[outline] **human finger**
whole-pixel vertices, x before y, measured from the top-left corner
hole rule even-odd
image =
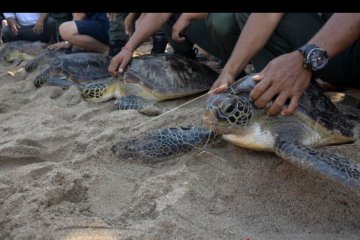
[[[267,111],[267,113],[271,115],[275,115],[279,113],[282,110],[283,106],[287,100],[288,99],[288,95],[287,94],[283,92],[284,93],[279,94],[276,98],[274,102],[272,103],[270,107]]]
[[[300,96],[292,96],[289,104],[286,108],[281,111],[281,115],[289,115],[293,114],[298,106],[299,102]]]
[[[118,72],[117,71],[121,61],[121,60],[122,59],[118,60],[114,58],[113,58],[110,63],[108,67],[108,71],[109,71],[111,75],[116,77]]]
[[[256,79],[261,79],[261,81],[257,83],[253,90],[251,91],[249,96],[252,101],[257,101],[271,85],[271,80],[265,77],[261,77],[261,75],[258,75],[260,76]],[[254,77],[253,78],[254,80]]]
[[[125,57],[119,67],[118,70],[119,73],[123,73],[125,69],[130,61],[132,57]]]

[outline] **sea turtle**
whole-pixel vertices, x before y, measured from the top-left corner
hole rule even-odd
[[[164,160],[182,153],[188,152],[198,147],[204,146],[207,142],[215,139],[215,134],[202,126],[188,126],[184,127],[174,127],[157,130],[140,137],[131,138],[131,139],[119,142],[115,144],[111,147],[112,152],[116,154],[116,156],[123,159],[138,160],[147,163],[156,163],[162,160]]]
[[[146,104],[147,108],[151,105],[150,101],[157,102],[169,99],[173,99],[187,96],[206,91],[210,88],[219,74],[208,66],[186,58],[169,54],[158,54],[156,55],[145,55],[134,57],[123,75],[114,81],[110,82],[94,82],[85,86],[82,91],[82,95],[87,101],[100,102],[106,101],[115,97],[118,98],[116,104],[122,109],[142,109]],[[146,99],[143,103],[141,99]]]
[[[44,65],[48,63],[53,59],[58,56],[70,53],[68,50],[50,50],[46,49],[46,50],[34,58],[27,62],[24,66],[25,71],[27,72],[31,72],[38,68],[40,66]]]
[[[11,64],[15,63],[19,65],[21,61],[26,60],[30,60],[34,58],[45,50],[48,45],[48,44],[38,41],[34,42],[22,40],[17,40],[19,41],[14,41],[6,43],[0,48],[0,60],[3,62]]]
[[[242,147],[263,151],[271,151],[280,157],[292,163],[305,169],[310,169],[330,179],[340,182],[356,190],[360,190],[360,165],[337,155],[320,151],[314,148],[326,145],[349,143],[355,141],[353,130],[354,127],[323,93],[322,89],[315,82],[311,82],[301,99],[298,107],[294,114],[289,116],[267,116],[266,109],[258,109],[249,98],[249,94],[256,84],[251,74],[238,80],[224,93],[212,96],[208,101],[203,117],[205,126],[216,133],[222,135],[225,140]]]
[[[66,86],[67,87],[73,85],[79,86],[81,88],[82,84],[88,83],[95,80],[101,80],[106,81],[107,78],[111,78],[111,76],[107,69],[111,59],[109,56],[103,54],[95,53],[90,53],[80,52],[82,53],[77,53],[61,55],[56,57],[50,61],[49,65],[35,78],[34,83],[37,88],[45,84],[50,85]]]

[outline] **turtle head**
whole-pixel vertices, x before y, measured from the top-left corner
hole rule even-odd
[[[12,51],[10,51],[5,54],[4,55],[4,60],[8,63],[12,63],[20,57],[21,53],[19,49],[12,49]]]
[[[234,129],[236,131],[248,128],[252,121],[255,113],[254,112],[256,109],[252,103],[249,99],[248,94],[237,95],[224,93],[213,96],[208,100],[206,108],[204,114],[204,123],[208,128],[217,133],[220,134],[234,133]]]
[[[82,97],[87,101],[94,102],[105,102],[111,99],[116,98],[121,96],[117,82],[115,81],[109,80],[111,81],[96,82],[90,83],[84,86],[84,87],[81,92]]]
[[[94,82],[95,83],[90,83],[86,85],[85,86],[82,90],[81,93],[82,97],[87,101],[94,102],[103,102],[108,100],[112,98],[113,97],[108,94],[107,95],[108,89],[108,88],[107,84]]]

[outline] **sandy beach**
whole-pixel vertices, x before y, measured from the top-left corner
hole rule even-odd
[[[296,168],[272,153],[255,152],[220,141],[190,153],[182,154],[156,164],[146,164],[140,161],[117,158],[110,150],[113,143],[163,128],[202,124],[202,114],[206,97],[200,98],[159,117],[149,117],[133,110],[118,111],[113,100],[105,103],[92,103],[84,101],[75,86],[65,90],[59,87],[47,86],[37,89],[32,82],[39,72],[28,73],[20,69],[24,62],[19,66],[0,65],[0,239],[33,240],[42,239],[81,240],[150,239],[249,239],[360,239],[360,196],[338,184],[301,169]],[[360,164],[360,139],[351,144],[323,147],[324,151],[340,154]],[[166,107],[173,108],[190,100],[182,99],[163,103]],[[7,72],[17,70],[13,77]]]

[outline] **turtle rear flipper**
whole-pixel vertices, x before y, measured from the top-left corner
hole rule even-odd
[[[81,89],[83,86],[80,84],[70,81],[67,77],[63,76],[59,77],[50,77],[47,81],[47,85],[50,86],[59,86],[64,88],[65,89],[66,89],[72,86],[75,86]]]
[[[326,177],[335,181],[340,182],[349,187],[356,190],[356,191],[360,191],[360,167],[355,163],[349,161],[349,160],[337,155],[316,150],[305,146],[301,144],[297,141],[289,141],[289,138],[284,138],[278,137],[275,142],[274,148],[274,152],[282,158],[287,160],[303,168],[310,170],[315,171]]]
[[[131,109],[133,110],[137,110],[142,113],[149,116],[156,116],[161,114],[165,112],[165,109],[150,100],[147,100],[135,95],[128,95],[130,96],[123,97],[119,97],[115,102],[115,103],[120,110],[127,110]]]

